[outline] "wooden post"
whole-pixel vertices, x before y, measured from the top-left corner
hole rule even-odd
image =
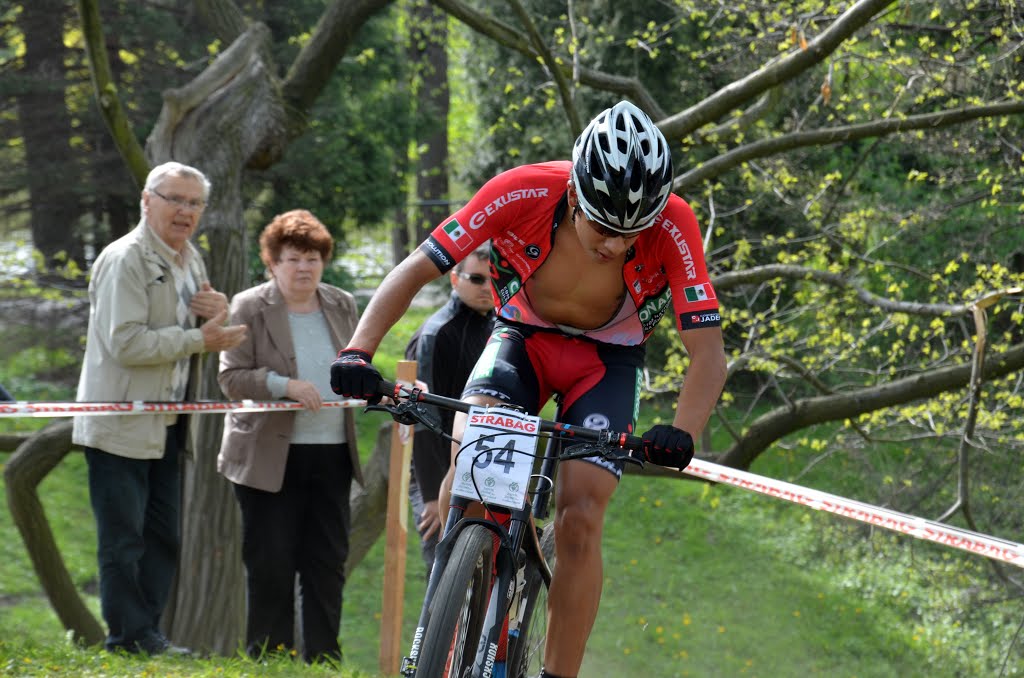
[[[386,526],[386,546],[383,591],[379,666],[382,673],[389,676],[398,674],[400,666],[405,571],[406,567],[406,546],[408,527],[408,491],[413,432],[411,426],[396,423],[393,425],[388,483]],[[398,361],[396,369],[396,381],[406,385],[412,385],[416,378],[416,361]]]

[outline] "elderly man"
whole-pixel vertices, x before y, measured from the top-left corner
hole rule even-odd
[[[246,338],[246,326],[225,326],[228,306],[225,295],[211,288],[201,254],[189,240],[198,227],[211,186],[200,170],[170,161],[151,170],[141,195],[142,218],[136,229],[106,247],[92,266],[89,288],[90,310],[85,354],[76,400],[81,401],[184,400],[193,356],[206,351],[222,351],[238,345]],[[171,414],[123,416],[79,416],[74,420],[73,441],[85,448],[91,502],[97,525],[101,609],[109,630],[104,647],[134,653],[188,653],[171,645],[159,627],[177,565],[180,542],[180,452],[185,439],[186,418]],[[196,328],[197,318],[207,319]]]

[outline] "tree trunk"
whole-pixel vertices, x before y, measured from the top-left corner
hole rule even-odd
[[[448,82],[447,32],[447,14],[426,2],[416,2],[413,11],[413,29],[409,59],[417,65],[420,77],[417,118],[419,122],[416,146],[424,149],[419,157],[416,178],[417,205],[413,213],[413,236],[416,244],[423,241],[432,229],[451,212],[449,200],[448,121],[450,102]]]
[[[229,296],[249,286],[246,267],[248,247],[242,208],[241,185],[243,171],[249,159],[270,145],[283,144],[285,111],[272,69],[263,63],[261,56],[268,31],[261,25],[254,25],[187,87],[165,92],[163,112],[147,143],[146,156],[152,166],[172,159],[200,168],[211,181],[212,189],[197,240],[204,252],[213,287]],[[190,436],[193,453],[186,462],[183,483],[182,549],[177,581],[163,623],[169,637],[180,644],[200,651],[232,654],[238,649],[244,618],[244,584],[240,548],[240,520],[229,483],[216,472],[216,459],[221,443],[223,417],[205,415],[192,418]],[[204,356],[196,397],[202,399],[220,399],[222,395],[216,381],[217,355]]]
[[[351,527],[349,539],[349,553],[345,567],[346,575],[350,574],[363,559],[367,553],[384,531],[387,508],[387,499],[392,423],[386,421],[379,429],[372,455],[362,467],[364,481],[364,485],[353,484],[350,500]]]
[[[59,464],[71,449],[72,420],[63,420],[45,427],[25,441],[5,464],[4,471],[8,506],[25,545],[35,570],[56,614],[65,628],[71,631],[76,642],[92,645],[102,643],[106,635],[102,627],[82,600],[63,561],[37,492],[38,486],[48,473]]]
[[[37,0],[30,3],[23,3],[18,23],[24,35],[25,49],[22,92],[17,98],[19,120],[23,138],[31,216],[31,232],[34,246],[42,252],[47,267],[63,264],[57,255],[62,252],[75,261],[82,262],[83,250],[75,231],[75,224],[79,213],[78,200],[73,189],[78,182],[70,180],[75,167],[67,159],[74,156],[70,149],[71,121],[65,102],[65,49],[63,44],[64,24],[67,18],[67,4],[61,0]]]

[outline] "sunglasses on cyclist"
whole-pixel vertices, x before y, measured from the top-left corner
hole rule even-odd
[[[634,237],[638,234],[631,234],[621,233],[603,225],[591,217],[585,209],[580,205],[575,206],[572,216],[575,220],[576,214],[582,214],[584,219],[593,230],[601,237],[606,239],[613,238],[618,238],[629,239]]]
[[[461,279],[467,280],[474,285],[482,285],[488,282],[488,277],[482,274],[474,273],[458,272],[457,276]]]

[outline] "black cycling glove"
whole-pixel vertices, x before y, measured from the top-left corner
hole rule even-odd
[[[684,469],[690,462],[694,454],[694,447],[691,435],[685,431],[670,425],[659,424],[652,427],[642,436],[643,444],[643,450],[646,461],[662,466]]]
[[[364,399],[371,405],[379,403],[382,397],[378,390],[378,386],[382,379],[380,372],[371,364],[372,356],[365,351],[355,348],[347,348],[340,351],[337,358],[332,364],[330,369],[331,377],[331,388],[337,394],[353,398]]]

